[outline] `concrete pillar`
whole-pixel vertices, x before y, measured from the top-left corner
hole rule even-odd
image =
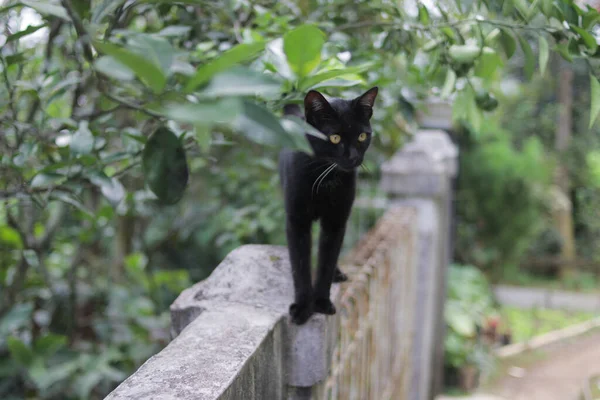
[[[418,265],[414,283],[416,287],[416,299],[414,345],[412,359],[412,373],[410,395],[411,400],[433,399],[441,389],[442,381],[445,331],[444,308],[446,292],[447,269],[451,259],[451,241],[450,237],[452,193],[453,181],[458,169],[458,150],[444,130],[419,130],[411,142],[407,144],[390,160],[382,166],[382,175],[381,186],[390,199],[390,206],[401,205],[408,205],[417,209],[419,217],[418,228],[417,253]]]

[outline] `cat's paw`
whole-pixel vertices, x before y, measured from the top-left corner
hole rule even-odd
[[[328,299],[317,299],[315,302],[315,306],[314,310],[315,312],[328,315],[332,315],[336,313],[336,309],[333,303]]]
[[[301,303],[295,303],[291,304],[289,308],[289,312],[291,319],[293,323],[298,325],[302,325],[307,322],[307,321],[314,312],[313,304],[310,302],[305,302]]]
[[[336,267],[335,270],[333,278],[333,282],[335,283],[344,282],[348,280],[348,276],[339,269],[339,267]]]

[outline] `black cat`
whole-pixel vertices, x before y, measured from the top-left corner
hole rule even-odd
[[[313,90],[306,95],[304,102],[306,121],[325,135],[326,140],[310,135],[306,135],[315,155],[310,155],[303,152],[285,150],[280,153],[279,170],[284,193],[286,214],[286,230],[295,291],[295,300],[289,310],[293,323],[304,324],[313,313],[335,314],[336,310],[330,299],[331,282],[339,282],[348,279],[336,266],[344,237],[346,224],[355,197],[356,179],[356,168],[361,165],[365,152],[369,146],[372,134],[370,120],[378,89],[374,87],[354,100],[334,99],[327,101],[323,95]],[[321,225],[319,242],[317,275],[314,288],[311,281],[311,227],[314,220],[319,220]]]

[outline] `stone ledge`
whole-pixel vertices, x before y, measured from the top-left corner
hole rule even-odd
[[[287,248],[282,246],[246,245],[231,252],[207,279],[182,292],[171,307],[174,339],[166,348],[151,358],[106,398],[110,400],[157,399],[191,399],[210,400],[241,399],[245,400],[282,399],[287,396],[288,386],[311,387],[327,378],[337,318],[316,314],[304,325],[296,326],[289,322],[287,310],[293,299],[293,285]],[[332,290],[332,300],[339,296],[339,288],[335,284]]]
[[[280,316],[286,314],[290,303],[293,301],[293,286],[287,249],[283,246],[255,245],[245,245],[234,250],[224,259],[208,278],[183,291],[170,307],[173,330],[178,334],[199,315],[205,310],[214,309],[222,304],[244,304],[259,308],[270,310]]]
[[[261,358],[261,353],[266,350],[263,342],[276,340],[272,334],[279,317],[276,313],[241,304],[237,304],[203,312],[164,349],[150,359],[105,399],[111,400],[122,399],[190,399],[211,400],[221,398],[261,398],[252,396],[244,397],[221,397],[232,384],[233,380],[241,374],[245,366],[252,364],[252,358]],[[282,376],[282,367],[271,362],[261,367],[260,375]],[[265,398],[281,398],[276,395],[284,389],[280,387],[256,388],[255,392],[270,396]],[[276,356],[272,360],[282,359]]]

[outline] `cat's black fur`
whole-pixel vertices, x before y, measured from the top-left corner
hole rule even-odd
[[[286,216],[286,230],[295,291],[295,300],[289,310],[292,321],[297,324],[304,324],[313,313],[335,314],[336,310],[330,299],[330,289],[333,281],[339,282],[348,278],[336,267],[343,241],[346,225],[355,196],[356,178],[356,168],[360,166],[371,139],[372,132],[370,122],[374,102],[379,89],[375,87],[353,100],[335,99],[328,101],[318,91],[309,91],[304,100],[306,121],[325,135],[327,141],[311,135],[306,135],[315,155],[310,155],[303,152],[285,150],[280,153],[279,170],[284,193]],[[321,227],[318,254],[317,276],[313,287],[311,276],[311,227],[314,220],[319,220]],[[337,145],[330,141],[331,135],[341,135],[341,140]],[[367,133],[367,138],[362,142],[358,140],[360,133]],[[285,113],[296,113],[290,107]]]

